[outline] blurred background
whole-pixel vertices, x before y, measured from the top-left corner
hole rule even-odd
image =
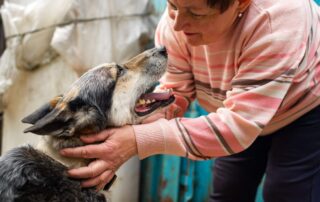
[[[153,36],[158,21],[166,6],[166,0],[120,0],[96,0],[92,1],[84,0],[0,0],[1,9],[0,28],[0,148],[1,154],[18,145],[27,144],[35,145],[40,137],[32,134],[26,134],[22,132],[27,126],[22,124],[20,120],[53,97],[66,91],[72,82],[86,71],[100,63],[111,62],[122,62],[144,50],[153,47]],[[207,201],[210,192],[212,175],[211,170],[214,160],[202,161],[194,161],[178,157],[163,155],[159,155],[140,161],[136,158],[132,159],[117,171],[118,179],[109,192],[109,199],[114,202],[179,202],[193,201],[198,202]],[[195,101],[185,116],[194,117],[207,114]],[[262,202],[260,186],[257,196],[256,202]],[[315,1],[320,4],[320,0]]]

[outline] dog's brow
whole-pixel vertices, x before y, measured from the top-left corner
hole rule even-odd
[[[55,107],[56,105],[63,97],[64,96],[60,95],[58,96],[57,96],[50,101],[50,105],[51,107]]]

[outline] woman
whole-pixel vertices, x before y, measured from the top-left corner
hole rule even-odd
[[[95,135],[83,137],[83,141],[90,143],[104,141],[102,144],[63,150],[61,154],[72,157],[97,158],[89,166],[69,171],[70,176],[78,178],[88,178],[81,184],[85,187],[96,186],[100,189],[109,181],[121,164],[137,153],[141,159],[156,154],[169,154],[182,156],[193,159],[204,159],[218,157],[214,169],[214,190],[211,196],[211,201],[242,201],[246,202],[254,201],[256,190],[265,172],[267,177],[264,183],[264,201],[286,201],[295,202],[320,201],[320,61],[319,50],[320,38],[319,9],[312,0],[168,0],[168,7],[158,26],[156,33],[156,44],[165,46],[168,50],[169,60],[168,70],[162,81],[162,87],[173,89],[177,100],[163,113],[145,121],[151,123],[107,130]],[[210,114],[196,118],[173,118],[182,116],[191,101],[196,98]],[[160,118],[166,114],[166,119]]]

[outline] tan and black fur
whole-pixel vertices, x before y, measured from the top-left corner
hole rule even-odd
[[[166,100],[155,102],[145,114],[136,113],[135,108],[136,103],[140,96],[152,90],[152,88],[164,73],[167,65],[167,56],[165,48],[155,48],[144,52],[123,64],[103,64],[89,71],[77,80],[65,94],[56,97],[33,113],[22,120],[24,123],[33,124],[24,131],[44,136],[36,149],[31,146],[24,146],[13,149],[0,158],[0,202],[23,201],[87,201],[107,201],[101,193],[97,193],[92,189],[81,189],[79,181],[67,177],[66,170],[71,167],[78,167],[87,164],[85,160],[65,158],[59,155],[59,149],[84,145],[78,137],[82,134],[96,133],[109,127],[116,127],[128,124],[136,124],[158,108],[169,104],[174,100],[173,96]]]

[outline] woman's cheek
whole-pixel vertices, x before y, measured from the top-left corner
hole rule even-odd
[[[168,13],[169,17],[173,20],[175,19],[175,11],[174,11],[170,9],[168,9]]]

